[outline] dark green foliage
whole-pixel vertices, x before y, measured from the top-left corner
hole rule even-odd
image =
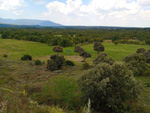
[[[150,45],[150,39],[148,39],[144,42],[148,45]]]
[[[67,60],[66,61],[66,65],[70,66],[74,66],[75,65],[73,61]]]
[[[119,41],[115,40],[117,41],[114,41],[114,44],[117,45],[119,44]]]
[[[147,56],[146,63],[149,63],[150,65],[150,55],[148,58]]]
[[[67,108],[71,110],[71,109],[75,109],[79,107],[80,107],[80,94],[79,87],[75,80],[71,79],[67,77],[54,77],[50,79],[48,83],[47,83],[43,89],[43,90],[40,94],[35,97],[35,100],[39,101],[37,102],[41,104],[54,105],[58,105],[64,108]]]
[[[98,52],[98,55],[100,51],[104,51],[105,48],[104,47],[101,43],[102,42],[95,42],[94,45],[94,50]]]
[[[21,60],[32,60],[32,57],[29,55],[23,55],[25,56],[21,57]]]
[[[90,69],[90,65],[86,62],[82,64],[82,69],[85,70]]]
[[[35,65],[42,65],[42,62],[39,60],[35,60]]]
[[[85,51],[82,47],[78,46],[75,46],[74,52],[80,53],[84,51]]]
[[[123,60],[124,62],[128,64],[128,66],[133,72],[135,76],[142,76],[144,72],[145,71],[150,69],[150,67],[146,62],[146,58],[144,54],[140,54],[134,53],[136,54],[132,54],[128,56],[126,56]]]
[[[80,79],[79,80],[79,85],[81,89],[81,90],[84,94],[83,99],[84,97],[84,102],[87,103],[88,99],[90,99],[92,108],[100,112],[100,111],[104,112],[117,113],[132,112],[134,111],[130,111],[132,107],[131,105],[135,103],[132,103],[136,100],[140,92],[140,88],[138,83],[137,83],[133,77],[133,75],[132,71],[130,71],[124,63],[115,63],[112,65],[110,65],[106,63],[102,63],[84,73]]]
[[[48,60],[47,63],[47,69],[51,70],[52,71],[61,69],[61,67],[65,64],[65,60],[63,55],[62,55],[56,54],[58,55],[52,55],[51,58],[50,56],[51,60]]]
[[[107,58],[107,54],[105,53],[101,53],[103,54],[99,54],[97,58],[92,62],[96,65],[100,63],[107,63],[111,65],[115,62],[112,58]]]
[[[68,38],[61,38],[58,43],[58,45],[62,46],[63,47],[73,46],[73,45],[72,41]]]
[[[4,54],[3,57],[6,58],[9,56],[6,54]]]
[[[63,48],[59,46],[55,47],[53,49],[54,52],[63,52]]]
[[[137,49],[136,53],[145,53],[146,51],[146,49],[144,48],[140,48],[138,49]]]
[[[84,62],[86,58],[91,57],[91,54],[85,51],[81,52],[80,51],[80,56],[84,57]]]
[[[120,39],[119,38],[118,36],[113,36],[112,38],[112,42],[114,42]]]

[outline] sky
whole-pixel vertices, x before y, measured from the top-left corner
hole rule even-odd
[[[0,18],[8,19],[30,19],[47,20],[55,22],[63,25],[88,26],[114,26],[135,27],[150,27],[150,0],[0,0]]]

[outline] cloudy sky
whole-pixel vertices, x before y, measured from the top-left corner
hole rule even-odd
[[[65,25],[76,25],[95,26],[118,26],[139,27],[150,27],[150,0],[0,0],[0,18],[22,19],[33,19],[48,20]]]

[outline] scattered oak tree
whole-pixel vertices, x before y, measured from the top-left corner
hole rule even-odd
[[[140,86],[133,77],[133,74],[131,70],[129,70],[127,66],[123,63],[115,63],[112,65],[110,65],[106,63],[100,63],[102,64],[98,64],[96,67],[89,70],[85,72],[79,80],[79,85],[84,96],[83,96],[85,104],[90,98],[91,102],[91,107],[98,111],[115,113],[132,112],[130,108],[131,108],[133,103],[137,98],[140,92]]]
[[[86,58],[91,57],[91,54],[85,51],[81,52],[80,53],[80,57],[81,55],[84,59],[84,62]]]
[[[104,51],[105,48],[104,47],[101,42],[95,42],[94,45],[94,50],[98,52],[98,55],[100,51]]]

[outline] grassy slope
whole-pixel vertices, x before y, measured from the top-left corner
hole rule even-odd
[[[55,54],[54,53],[52,50],[53,47],[46,44],[31,42],[26,41],[22,41],[7,39],[0,39],[0,56],[1,58],[3,54],[7,54],[9,55],[8,59],[15,60],[20,59],[24,54],[28,54],[32,56],[32,57],[36,59],[39,58],[51,55],[51,54]],[[125,56],[135,52],[137,48],[143,48],[150,49],[150,46],[144,45],[129,45],[123,44],[115,45],[112,43],[103,43],[105,47],[105,51],[108,55],[110,58],[110,56],[114,59],[118,61],[119,61]],[[93,44],[89,44],[91,45],[84,45],[83,48],[88,52],[92,54],[92,59],[97,57],[97,52],[93,50]],[[64,47],[64,52],[62,53],[61,54],[69,56],[78,55],[77,53],[73,52],[74,48],[75,47],[66,47],[65,49]],[[66,50],[71,50],[71,52],[66,52]]]
[[[3,65],[0,70],[1,79],[0,80],[0,88],[6,88],[11,89],[16,88],[22,91],[24,84],[31,83],[42,84],[52,76],[58,75],[55,73],[45,71],[46,67],[46,65],[38,67],[40,66],[31,65],[30,62],[10,61],[4,61]],[[49,46],[46,45],[48,44],[37,43],[25,41],[12,40],[8,39],[0,39],[0,57],[1,59],[3,54],[7,54],[9,55],[7,59],[5,60],[16,60],[20,59],[21,56],[25,54],[29,54],[33,56],[33,58],[37,59],[38,58],[45,58],[44,60],[49,57],[50,54],[55,54],[52,50],[53,47]],[[141,48],[142,47],[150,50],[150,46],[142,45],[127,45],[123,44],[115,45],[112,43],[103,43],[105,47],[106,51],[105,52],[114,59],[119,61],[124,57],[129,54],[131,54],[135,52],[137,48]],[[140,100],[142,105],[143,103],[147,110],[150,110],[150,77],[136,77],[136,79],[141,80],[145,87],[143,91],[142,90],[142,95]],[[92,58],[88,59],[86,59],[90,62],[97,56],[97,52],[93,51],[93,46],[92,44],[90,45],[86,45],[82,47],[87,51],[92,54]],[[77,66],[77,69],[68,69],[68,72],[62,73],[65,76],[70,76],[79,75],[74,77],[76,78],[80,75],[78,73],[82,72],[78,70],[81,68]],[[78,54],[73,52],[73,48],[73,47],[67,47],[69,48],[64,48],[64,52],[61,54],[67,55],[69,57],[74,56],[78,56]],[[71,50],[72,52],[70,53],[65,52],[67,50]]]

